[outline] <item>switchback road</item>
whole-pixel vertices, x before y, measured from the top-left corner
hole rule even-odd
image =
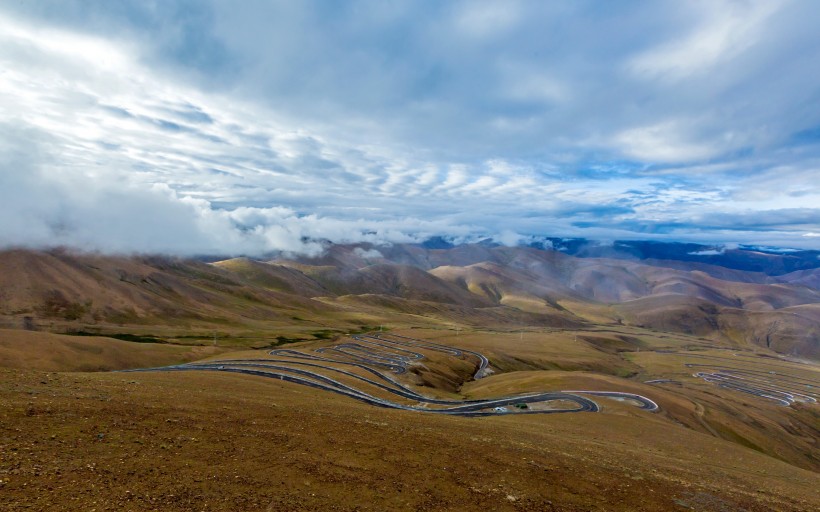
[[[164,367],[128,370],[132,372],[171,372],[208,371],[234,373],[274,379],[307,386],[342,395],[379,407],[461,416],[484,416],[504,414],[539,414],[569,412],[597,412],[601,407],[587,396],[600,396],[635,402],[642,409],[654,411],[659,407],[652,400],[636,394],[595,390],[541,392],[487,399],[465,400],[452,400],[430,397],[417,392],[399,380],[412,365],[422,364],[427,357],[423,352],[436,352],[449,357],[472,361],[475,366],[474,379],[483,378],[489,365],[488,359],[480,353],[401,335],[381,333],[351,336],[353,340],[309,352],[290,349],[270,350],[267,358],[215,360]]]

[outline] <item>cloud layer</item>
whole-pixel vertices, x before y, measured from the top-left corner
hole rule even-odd
[[[42,2],[0,6],[0,245],[70,245],[105,251],[168,252],[178,254],[261,254],[272,251],[317,252],[315,240],[405,242],[442,234],[467,239],[487,235],[511,245],[532,234],[612,239],[660,239],[820,248],[820,67],[820,38],[812,24],[812,2],[621,2],[616,5],[576,2],[241,2]]]

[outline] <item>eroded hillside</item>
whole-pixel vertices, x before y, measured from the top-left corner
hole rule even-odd
[[[627,325],[690,334],[729,342],[739,347],[760,346],[793,356],[817,359],[820,355],[820,269],[806,269],[777,276],[698,263],[670,262],[604,258],[582,258],[546,249],[476,245],[431,250],[417,245],[371,246],[330,246],[324,255],[313,259],[260,261],[241,257],[212,263],[163,257],[113,257],[60,251],[38,252],[18,250],[0,252],[0,320],[5,327],[21,327],[27,322],[36,328],[58,332],[111,333],[130,332],[162,338],[185,336],[202,341],[212,337],[265,345],[267,340],[319,339],[384,324],[400,326],[429,325],[512,329],[528,326],[573,328],[592,324]]]

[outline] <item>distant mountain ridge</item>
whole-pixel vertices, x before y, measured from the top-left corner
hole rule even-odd
[[[529,241],[522,242],[523,246],[546,250],[554,250],[578,257],[591,258],[633,259],[655,261],[675,261],[705,264],[730,269],[757,272],[773,276],[801,270],[820,268],[820,250],[799,249],[746,245],[707,245],[695,243],[650,241],[618,240],[604,242],[579,238],[535,237]],[[442,237],[434,237],[422,244],[426,248],[434,249],[455,247],[453,243]],[[484,243],[498,245],[487,239]]]
[[[820,250],[804,250],[742,245],[730,248],[720,245],[707,245],[691,243],[644,241],[623,241],[603,242],[577,238],[540,237],[518,247],[554,251],[580,258],[603,258],[623,260],[637,260],[650,265],[687,270],[701,270],[716,277],[762,283],[787,282],[795,278],[786,274],[820,268]],[[488,238],[477,243],[461,244],[437,235],[419,244],[401,244],[394,246],[380,246],[374,249],[371,244],[359,244],[372,250],[379,250],[389,261],[410,264],[429,269],[429,265],[420,258],[423,253],[454,249],[460,254],[470,253],[486,255],[490,249],[504,246]],[[327,242],[327,252],[314,260],[321,261],[335,245]]]
[[[621,259],[635,258],[642,260],[680,261],[705,264],[743,271],[759,272],[768,275],[780,275],[800,270],[814,269],[820,267],[820,251],[808,250],[781,249],[741,245],[735,248],[726,248],[722,246],[709,246],[700,244],[641,241],[616,241],[610,245],[597,245],[593,243],[576,243],[570,244],[557,242],[556,248],[570,254],[581,257],[603,257]]]
[[[0,322],[7,327],[21,325],[25,316],[56,332],[71,330],[112,331],[161,326],[165,330],[248,330],[292,336],[335,329],[340,332],[381,323],[452,325],[509,329],[521,325],[569,328],[592,324],[624,324],[728,340],[740,347],[759,346],[794,356],[820,359],[820,268],[810,257],[814,252],[771,254],[739,248],[719,254],[690,254],[711,250],[689,244],[661,247],[654,243],[630,245],[634,250],[611,254],[619,245],[587,250],[579,243],[566,250],[502,246],[492,243],[452,245],[438,239],[428,244],[356,245],[328,245],[322,256],[267,260],[236,258],[211,263],[167,257],[107,256],[60,251],[0,251]],[[734,265],[757,269],[748,270],[715,264],[722,255]],[[692,256],[700,260],[675,259]]]

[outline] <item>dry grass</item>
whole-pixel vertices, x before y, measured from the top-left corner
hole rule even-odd
[[[210,355],[221,353],[224,349],[216,347],[194,347],[148,343],[136,343],[101,337],[80,337],[38,332],[0,329],[0,367],[4,367],[50,371],[106,371],[131,368],[162,366],[197,360]]]
[[[214,266],[196,262],[16,252],[4,253],[2,321],[17,322],[31,314],[42,328],[156,335],[177,345],[129,343],[105,338],[0,330],[0,366],[19,370],[0,370],[0,510],[648,510],[818,510],[820,405],[798,404],[788,407],[696,379],[684,364],[717,356],[718,363],[818,379],[818,367],[787,360],[773,351],[816,354],[818,308],[810,290],[720,281],[701,273],[677,271],[615,261],[576,260],[560,254],[475,247],[450,251],[407,250],[406,257],[440,268],[427,274],[416,268],[381,265],[363,270],[339,248],[314,265],[274,265],[237,259]],[[171,374],[54,373],[157,366],[213,357],[265,357],[257,348],[299,339],[311,341],[286,346],[306,350],[333,343],[326,339],[379,325],[407,335],[485,353],[496,374],[470,383],[471,365],[434,354],[406,382],[426,394],[442,397],[486,397],[526,392],[577,389],[617,390],[644,394],[662,406],[657,414],[604,398],[596,398],[604,413],[464,419],[379,409],[305,387],[246,376],[191,372]],[[650,379],[670,379],[676,382],[646,384]],[[219,347],[205,347],[215,335]]]
[[[677,510],[676,503],[700,503],[701,510],[810,511],[820,506],[816,492],[819,476],[732,444],[672,424],[647,412],[628,416],[616,413],[470,419],[381,410],[304,387],[243,376],[207,374],[55,374],[0,370],[0,507],[9,510],[296,510],[622,510],[626,511]]]
[[[662,416],[670,422],[750,448],[807,469],[820,471],[820,454],[817,404],[795,404],[790,407],[782,407],[771,401],[729,389],[724,389],[691,376],[696,370],[685,367],[686,362],[703,362],[703,356],[728,358],[740,367],[777,371],[819,381],[817,366],[807,363],[793,363],[772,352],[761,349],[740,352],[714,348],[715,342],[688,335],[662,333],[621,326],[617,328],[602,327],[584,331],[466,332],[450,329],[411,329],[406,334],[482,352],[490,358],[492,369],[504,372],[479,381],[466,383],[460,392],[471,397],[489,397],[527,391],[543,391],[569,389],[619,390],[646,395],[662,406]],[[673,383],[643,384],[652,379],[672,379]]]

